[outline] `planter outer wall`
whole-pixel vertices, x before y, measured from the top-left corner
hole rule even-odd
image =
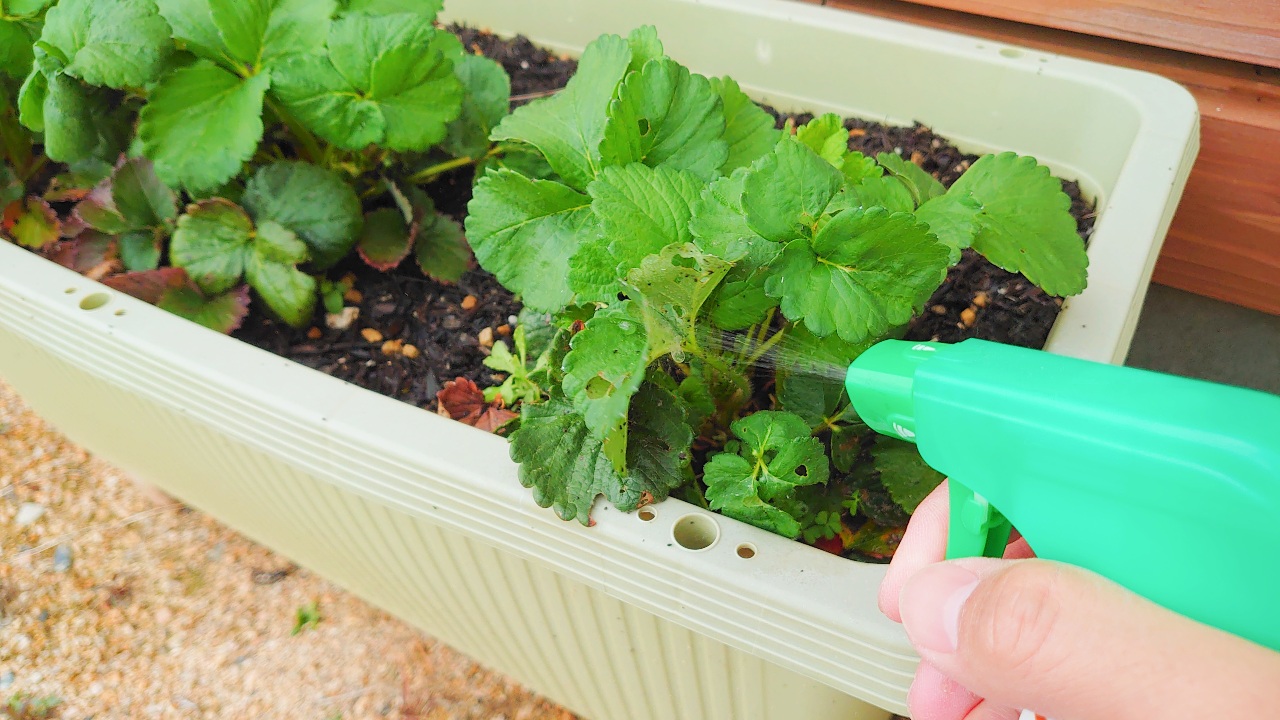
[[[901,630],[878,613],[875,596],[884,567],[852,563],[671,499],[658,504],[650,522],[598,503],[593,528],[561,522],[520,487],[504,441],[343,382],[178,319],[5,243],[0,243],[0,373],[40,413],[85,447],[589,718],[884,718],[887,710],[902,712],[916,660]],[[655,23],[671,55],[703,74],[733,74],[753,96],[782,108],[837,112],[893,122],[923,121],[970,150],[1012,149],[1033,155],[1098,196],[1102,211],[1091,245],[1090,288],[1067,303],[1049,341],[1051,351],[1107,362],[1123,360],[1159,246],[1197,149],[1196,107],[1182,88],[1154,76],[1025,51],[809,5],[769,0],[542,0],[538,3],[453,0],[449,18],[502,32],[521,32],[542,44],[575,53],[597,35]],[[681,548],[672,530],[691,516],[709,527],[715,542],[699,552]]]

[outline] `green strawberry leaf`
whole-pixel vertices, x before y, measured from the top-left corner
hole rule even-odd
[[[327,55],[314,54],[294,56],[273,70],[273,91],[296,118],[325,140],[345,149],[358,150],[375,143],[394,151],[424,151],[445,138],[449,124],[461,114],[463,87],[455,73],[447,51],[457,42],[447,32],[437,31],[426,17],[405,14],[381,16],[354,14],[337,19],[330,29]]]
[[[811,236],[824,211],[843,184],[844,178],[838,170],[794,138],[784,137],[772,151],[755,163],[744,180],[742,203],[749,226],[762,237],[777,242],[786,242],[805,236]]]
[[[123,160],[115,167],[111,180],[111,189],[113,202],[131,229],[163,227],[177,218],[177,197],[170,188],[160,181],[151,162],[140,156]]]
[[[903,182],[894,176],[867,177],[855,185],[847,186],[828,208],[829,212],[837,209],[882,207],[892,213],[897,212],[912,213],[916,208],[911,192]]]
[[[366,214],[357,245],[358,254],[368,265],[380,271],[386,271],[395,268],[409,253],[412,248],[412,240],[409,227],[399,209],[381,208]]]
[[[0,231],[21,245],[38,250],[57,241],[60,235],[61,224],[56,213],[49,204],[39,197],[32,196],[22,200],[16,200],[8,204],[0,218]]]
[[[25,79],[33,69],[34,57],[32,47],[34,40],[26,25],[20,21],[0,18],[0,73],[16,79]]]
[[[917,219],[927,224],[932,232],[950,249],[949,263],[953,265],[959,261],[962,254],[962,250],[971,246],[979,229],[979,219],[982,209],[977,200],[968,194],[947,193],[927,201],[917,208],[915,215]]]
[[[307,246],[292,231],[273,221],[265,221],[258,226],[252,250],[248,255],[245,264],[245,276],[250,286],[259,293],[269,307],[288,324],[295,327],[302,327],[313,317],[317,290],[316,279],[298,270],[296,266],[307,258]]]
[[[618,431],[625,423],[632,397],[643,383],[650,356],[645,328],[632,304],[628,301],[600,310],[572,339],[569,352],[562,361],[564,394],[572,401],[574,408],[597,439],[603,440]]]
[[[611,102],[599,151],[602,161],[607,165],[624,165],[637,163],[686,171],[705,181],[712,179],[727,158],[728,144],[721,138],[725,130],[725,119],[721,101],[706,77],[691,73],[673,60],[662,58],[645,64],[642,70],[627,77],[620,87],[617,98]]]
[[[628,429],[627,471],[618,472],[604,450],[602,441],[596,438],[570,403],[556,390],[545,403],[524,405],[520,427],[510,437],[512,459],[520,463],[519,478],[524,486],[532,488],[535,501],[542,507],[552,507],[561,518],[589,524],[591,509],[597,497],[603,495],[620,509],[629,513],[644,503],[663,499],[684,480],[692,437],[682,403],[677,396],[653,384],[645,384],[633,399]]]
[[[442,214],[436,213],[423,220],[416,239],[415,252],[416,261],[424,274],[440,282],[449,283],[457,283],[472,266],[472,254],[461,226],[454,220]]]
[[[476,183],[466,219],[466,233],[480,265],[498,278],[505,288],[520,295],[527,306],[543,311],[557,311],[569,303],[573,296],[568,280],[571,258],[581,245],[596,235],[596,222],[587,196],[560,183],[544,180],[531,180],[511,170],[490,171]]]
[[[1079,294],[1086,287],[1088,259],[1083,243],[1077,234],[1075,220],[1070,214],[1070,199],[1062,190],[1061,182],[1033,158],[1007,152],[980,158],[952,186],[948,193],[970,197],[982,207],[977,219],[978,229],[971,246],[995,264],[1012,272],[1020,272],[1050,295],[1065,296]]]
[[[776,128],[773,117],[753,102],[740,88],[736,81],[726,76],[722,78],[710,78],[712,89],[720,96],[726,123],[723,138],[728,146],[728,157],[720,169],[722,174],[728,175],[740,168],[746,168],[771,151],[776,145],[781,136],[781,131]]]
[[[161,258],[161,238],[153,231],[141,230],[127,233],[118,237],[120,257],[125,269],[131,272],[143,272],[158,269]]]
[[[795,136],[798,141],[837,169],[842,169],[845,156],[848,151],[849,133],[843,126],[841,117],[833,113],[826,113],[797,128]]]
[[[798,487],[825,483],[829,476],[829,464],[821,443],[810,434],[810,429],[803,419],[789,413],[773,411],[762,411],[735,421],[730,428],[741,441],[738,453],[723,452],[716,455],[705,465],[703,481],[707,486],[706,496],[711,508],[726,515],[787,537],[795,538],[801,533],[801,526],[798,519],[781,507],[794,507],[794,494]]]
[[[638,267],[628,273],[625,284],[629,294],[638,303],[649,342],[649,359],[666,354],[674,355],[677,361],[683,361],[685,350],[698,355],[697,320],[702,307],[730,268],[730,263],[703,252],[691,243],[674,243],[643,259]]]
[[[122,89],[143,87],[158,78],[165,69],[173,48],[169,26],[158,13],[154,0],[61,0],[46,13],[41,41],[57,49],[66,59],[65,72],[92,85]]]
[[[484,155],[489,147],[489,136],[493,129],[509,113],[510,80],[501,65],[490,59],[481,56],[466,54],[454,59],[454,72],[465,91],[463,97],[460,115],[449,125],[447,134],[441,145],[447,152],[458,157],[478,157]]]
[[[765,287],[770,295],[780,298],[782,313],[795,323],[802,319],[814,334],[823,337],[834,333],[847,342],[856,343],[907,322],[941,283],[947,266],[948,252],[924,226],[905,213],[890,214],[882,208],[845,210],[831,219],[812,241],[796,240],[787,245]]]
[[[259,223],[268,220],[277,222],[296,234],[308,246],[312,265],[318,269],[329,268],[343,258],[358,240],[362,223],[361,204],[355,192],[337,173],[304,162],[281,161],[260,169],[248,183],[243,198],[244,205]]]
[[[213,199],[200,202],[188,207],[186,213],[179,218],[170,246],[170,258],[173,265],[184,268],[203,293],[210,295],[221,294],[238,284],[244,272],[246,260],[254,237],[254,226],[248,214],[238,206],[225,200]]]
[[[638,266],[641,260],[673,243],[682,243],[690,240],[689,225],[693,205],[698,202],[703,184],[690,173],[663,167],[654,168],[638,163],[623,166],[605,167],[587,189],[592,198],[592,211],[600,221],[604,235],[610,242],[610,249],[619,276]]]
[[[172,72],[159,82],[139,117],[138,135],[143,153],[154,162],[157,176],[171,187],[183,186],[191,191],[209,190],[239,174],[242,164],[252,156],[263,133],[262,114],[264,96],[270,81],[265,74],[241,79],[205,60]]]
[[[664,58],[664,48],[658,36],[656,27],[648,24],[635,29],[628,35],[627,40],[632,54],[631,61],[628,67],[628,72],[640,71],[648,61]]]
[[[359,12],[374,15],[388,15],[404,13],[412,13],[424,16],[433,21],[442,8],[443,0],[343,0],[346,12]]]
[[[896,503],[908,513],[913,513],[922,501],[946,478],[924,462],[914,444],[880,435],[871,450],[875,466],[879,470],[881,483]]]
[[[910,193],[915,207],[942,195],[946,192],[946,188],[935,178],[913,162],[896,153],[881,153],[876,156],[876,160],[882,165],[887,173],[901,182]]]
[[[512,140],[526,143],[538,149],[566,184],[583,190],[596,175],[602,165],[599,149],[605,130],[609,102],[628,69],[632,55],[629,43],[618,35],[603,35],[587,46],[579,62],[577,72],[562,91],[551,97],[536,101],[517,109],[496,127],[490,139],[495,141]]]
[[[166,291],[156,304],[159,308],[218,332],[229,334],[240,327],[249,310],[249,294],[247,286],[243,285],[229,291],[211,298],[207,298],[194,288],[186,286]]]

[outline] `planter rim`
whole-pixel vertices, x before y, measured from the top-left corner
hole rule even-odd
[[[505,440],[361,388],[193,324],[67,270],[7,242],[0,244],[0,327],[146,401],[160,403],[345,490],[426,519],[532,561],[642,609],[878,705],[902,712],[917,659],[900,627],[880,615],[875,597],[885,567],[851,562],[671,498],[651,507],[657,516],[648,522],[598,501],[591,529],[536,506],[508,457]],[[1142,123],[1103,207],[1089,255],[1098,275],[1084,294],[1067,302],[1045,349],[1109,363],[1124,359],[1159,245],[1197,147],[1198,116],[1188,92],[1168,81],[1147,74],[1060,57],[1041,62],[1039,53],[1006,58],[996,47],[975,48],[972,38],[785,0],[648,0],[652,11],[724,12],[734,17],[819,27],[862,39],[901,35],[913,52],[959,57],[1015,73],[1064,77],[1132,99]],[[691,513],[712,518],[719,539],[704,551],[690,552],[671,535],[675,522]],[[447,17],[481,22],[504,3],[494,0],[455,1]],[[80,309],[84,298],[102,293],[107,301],[94,309]],[[755,557],[742,559],[735,549],[752,544]]]

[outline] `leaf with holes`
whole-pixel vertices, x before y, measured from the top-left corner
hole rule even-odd
[[[683,404],[677,395],[649,382],[633,398],[627,433],[629,438],[625,471],[619,472],[604,451],[602,441],[596,438],[571,403],[556,391],[546,403],[524,405],[520,427],[511,436],[511,457],[520,464],[520,483],[534,490],[534,499],[541,507],[552,507],[560,517],[589,524],[591,509],[597,497],[602,495],[625,513],[637,509],[641,504],[661,500],[682,483],[689,461],[692,438]]]
[[[981,208],[974,219],[978,227],[971,246],[995,264],[1012,272],[1020,272],[1050,295],[1065,296],[1079,294],[1085,288],[1088,258],[1070,212],[1070,199],[1062,189],[1061,181],[1051,175],[1049,169],[1032,158],[1006,152],[980,158],[952,186],[946,194],[972,198]]]
[[[948,263],[948,251],[924,226],[905,213],[890,214],[881,208],[845,210],[831,219],[812,241],[798,239],[788,244],[765,285],[769,295],[779,298],[782,313],[793,322],[803,321],[813,333],[821,338],[834,333],[847,342],[857,343],[907,322],[942,282]]]
[[[644,380],[650,354],[645,328],[634,305],[629,301],[599,311],[571,341],[571,350],[563,360],[564,392],[595,437],[602,440],[617,431],[625,424],[631,399]],[[620,462],[624,459],[620,450],[616,459]]]
[[[731,267],[730,263],[701,251],[691,243],[676,243],[663,248],[661,252],[649,256],[627,275],[625,287],[640,309],[649,342],[649,357],[655,358],[665,354],[674,355],[677,361],[682,361],[687,353],[698,352],[697,323],[702,307]]]
[[[56,213],[49,204],[40,198],[32,196],[22,200],[15,200],[7,205],[0,216],[0,231],[21,245],[39,250],[57,241],[60,236],[61,224]]]
[[[574,298],[569,283],[570,259],[581,245],[597,235],[597,221],[591,210],[591,198],[559,182],[529,179],[513,171],[504,169],[489,172],[475,185],[466,220],[466,233],[480,265],[495,276],[508,289],[521,295],[526,306],[543,311],[558,311]]]
[[[628,41],[617,35],[604,35],[587,46],[580,60],[575,75],[559,93],[518,108],[495,128],[491,140],[524,142],[537,148],[560,177],[571,187],[583,190],[603,165],[599,149],[605,130],[609,103],[631,62],[632,52]]]
[[[813,236],[815,228],[828,205],[845,182],[839,170],[794,138],[784,138],[773,151],[754,164],[744,179],[742,205],[749,225],[757,234],[772,241],[784,243],[802,237]]]
[[[709,81],[667,58],[660,58],[646,63],[640,71],[629,74],[619,89],[617,98],[611,102],[599,151],[603,162],[608,165],[624,165],[637,163],[686,171],[705,181],[713,178],[728,157],[728,143],[721,137],[726,129],[723,105]]]
[[[250,303],[248,286],[243,285],[213,297],[206,297],[197,289],[187,286],[166,291],[157,304],[159,308],[221,333],[229,334],[238,329],[248,313]]]
[[[871,450],[875,466],[880,473],[880,481],[896,503],[908,513],[914,513],[919,505],[946,477],[926,464],[914,444],[880,435]]]
[[[296,234],[307,246],[312,264],[319,269],[331,267],[345,256],[358,240],[363,221],[360,202],[354,190],[335,172],[305,162],[281,161],[260,169],[248,183],[243,198],[244,205],[258,222],[273,220]]]
[[[449,124],[461,114],[463,90],[450,58],[458,40],[444,31],[437,31],[426,17],[406,14],[381,16],[351,14],[334,22],[328,35],[328,53],[295,56],[272,71],[273,90],[291,114],[324,139],[344,149],[359,150],[373,143],[397,151],[424,151],[445,138]]]
[[[829,475],[829,463],[821,443],[812,436],[808,424],[796,415],[774,411],[762,411],[733,422],[732,431],[741,442],[737,453],[723,452],[712,457],[706,466],[704,477],[710,507],[734,518],[791,538],[797,537],[801,530],[800,521],[783,507],[792,507],[796,488],[825,483]]]

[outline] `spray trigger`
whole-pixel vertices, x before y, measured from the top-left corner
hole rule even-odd
[[[948,481],[950,513],[946,559],[981,556],[999,558],[1003,556],[1012,528],[1011,523],[983,497],[951,477]]]

